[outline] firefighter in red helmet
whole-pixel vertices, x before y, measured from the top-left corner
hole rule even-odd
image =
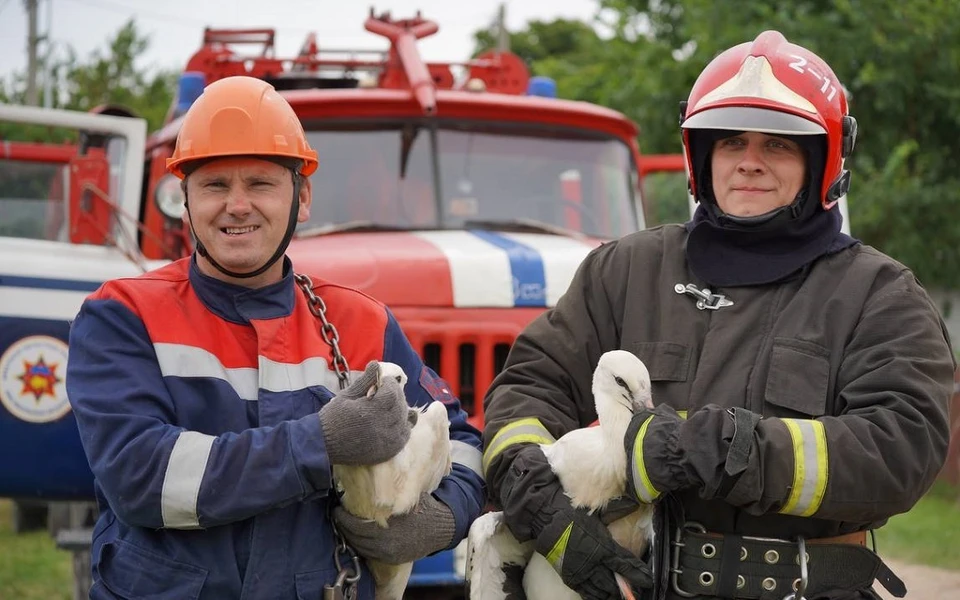
[[[738,598],[876,599],[875,582],[902,596],[903,584],[866,544],[866,535],[893,515],[909,510],[931,485],[943,463],[949,434],[946,417],[955,364],[946,329],[932,301],[908,268],[841,232],[839,202],[851,184],[845,162],[854,148],[857,129],[840,82],[827,62],[773,30],[752,40],[724,51],[705,67],[681,108],[681,126],[692,193],[699,204],[692,221],[635,233],[597,248],[585,259],[564,298],[520,335],[485,401],[485,473],[491,497],[515,535],[549,554],[565,582],[586,598],[616,597],[613,569],[623,574],[618,551],[596,517],[572,509],[538,446],[595,420],[590,377],[601,353],[619,348],[635,353],[649,369],[655,408],[635,414],[625,436],[627,492],[636,502],[658,504],[658,533],[654,550],[633,565],[652,566],[656,598]]]

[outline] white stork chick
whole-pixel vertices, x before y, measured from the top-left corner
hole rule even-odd
[[[468,532],[467,545],[468,564],[466,570],[466,577],[468,581],[469,596],[470,600],[501,600],[507,596],[503,591],[507,576],[507,570],[511,567],[524,568],[534,551],[534,541],[529,541],[522,544],[515,539],[503,521],[503,513],[499,511],[491,511],[481,515],[473,522]]]
[[[388,526],[387,520],[390,516],[408,513],[415,507],[423,493],[435,491],[443,477],[451,472],[449,424],[446,408],[441,402],[432,402],[422,409],[410,408],[410,421],[413,425],[408,442],[398,454],[385,462],[366,466],[333,465],[333,475],[342,492],[341,502],[345,510],[357,517],[374,521],[384,528]],[[394,565],[367,560],[368,566],[376,582],[376,600],[400,600],[412,572],[413,563]],[[372,396],[385,378],[393,377],[404,387],[408,378],[398,365],[380,361],[380,373],[377,384],[368,391],[367,396]]]
[[[626,458],[623,443],[627,428],[634,413],[644,407],[652,407],[650,376],[643,362],[630,352],[617,350],[602,354],[594,373],[592,389],[600,426],[572,430],[552,444],[540,446],[573,506],[592,512],[604,508],[610,500],[624,495],[626,488]],[[503,600],[504,565],[526,564],[523,581],[523,588],[529,600],[561,600],[580,597],[564,584],[552,566],[527,543],[521,546],[503,523],[501,513],[489,513],[474,522],[468,536],[470,548],[468,568],[471,600]],[[653,506],[642,506],[633,512],[609,524],[608,528],[615,541],[637,556],[641,556],[652,538]],[[632,598],[628,585],[617,575],[624,598]]]

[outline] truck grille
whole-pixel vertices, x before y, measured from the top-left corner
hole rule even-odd
[[[485,347],[481,347],[481,352],[490,354],[492,362],[492,370],[485,364],[481,364],[478,371],[477,343],[461,343],[456,347],[455,358],[455,367],[459,374],[457,379],[447,381],[459,389],[458,396],[465,411],[472,416],[478,413],[478,406],[495,376],[503,369],[510,347],[509,343],[498,343]],[[442,344],[434,342],[425,344],[422,350],[422,356],[425,364],[438,373],[444,373]],[[482,413],[482,406],[479,410]]]
[[[494,378],[504,367],[512,343],[522,328],[521,323],[483,323],[479,322],[443,323],[401,320],[401,326],[412,345],[422,358],[425,364],[439,374],[452,388],[453,393],[458,397],[464,410],[468,413],[470,423],[481,430],[483,422],[483,399]]]

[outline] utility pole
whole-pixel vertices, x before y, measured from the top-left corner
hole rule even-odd
[[[53,79],[54,75],[53,56],[53,49],[54,43],[52,33],[53,11],[53,0],[47,0],[46,26],[44,38],[46,43],[45,56],[44,95],[44,108],[51,108],[53,105]]]
[[[24,0],[28,16],[28,26],[27,49],[28,60],[27,73],[26,104],[30,106],[37,106],[38,102],[37,93],[37,80],[38,62],[37,57],[40,38],[37,31],[38,27],[38,0]]]
[[[497,50],[501,52],[508,51],[510,46],[509,41],[509,35],[506,26],[506,15],[505,17],[506,7],[504,2],[499,5],[497,23],[498,37]]]

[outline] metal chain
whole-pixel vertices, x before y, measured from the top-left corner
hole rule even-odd
[[[332,511],[333,505],[331,502],[328,516],[335,539],[334,561],[339,574],[334,585],[326,587],[324,596],[338,599],[353,600],[357,594],[357,584],[361,575],[359,557],[355,550],[351,547],[336,526]],[[307,299],[309,310],[320,322],[320,332],[323,339],[331,348],[333,355],[333,365],[341,391],[349,385],[349,365],[339,346],[340,339],[338,330],[327,318],[327,307],[323,299],[314,293],[312,281],[308,275],[296,273],[293,277]],[[345,566],[342,559],[345,555],[349,561]]]
[[[326,315],[327,309],[325,301],[314,293],[312,280],[306,274],[295,274],[294,278],[307,298],[310,312],[321,321],[320,332],[325,342],[331,347],[333,354],[333,366],[337,376],[340,389],[345,389],[349,384],[349,375],[350,369],[346,359],[339,348],[339,333],[335,326],[328,320]]]

